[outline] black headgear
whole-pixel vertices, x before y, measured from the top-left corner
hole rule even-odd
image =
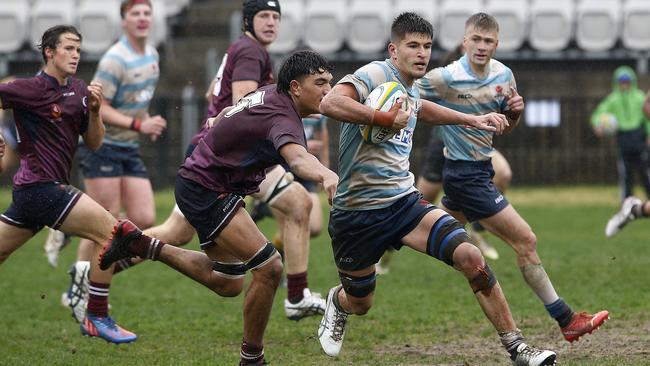
[[[276,11],[281,14],[280,4],[278,0],[245,0],[243,6],[243,31],[248,31],[256,37],[253,26],[253,19],[256,14],[261,11],[267,10],[271,10]]]

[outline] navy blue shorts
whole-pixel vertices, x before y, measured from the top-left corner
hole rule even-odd
[[[332,239],[332,246],[337,267],[342,270],[350,271],[361,270],[377,263],[385,251],[391,247],[398,250],[403,246],[401,239],[413,230],[427,213],[437,207],[424,200],[419,192],[414,192],[401,198],[389,207],[379,209],[358,211],[332,210],[330,214],[329,233]]]
[[[12,202],[10,206],[0,217],[0,221],[10,225],[22,228],[30,229],[35,233],[41,230],[44,226],[48,226],[54,229],[58,229],[64,221],[74,206],[81,197],[83,193],[76,188],[72,186],[56,182],[46,182],[23,187],[14,187],[12,194]]]
[[[242,196],[231,193],[223,193],[212,191],[193,181],[177,176],[175,188],[175,196],[176,202],[179,208],[188,221],[195,229],[199,238],[201,248],[205,249],[214,244],[214,240],[227,225],[240,207],[246,207]]]
[[[444,206],[452,210],[462,212],[470,222],[493,216],[508,206],[509,202],[497,189],[492,180],[494,173],[491,160],[481,161],[459,161],[447,160],[443,170],[443,187],[445,194],[441,201]]]
[[[424,177],[427,181],[431,182],[442,183],[442,177],[443,167],[446,159],[444,155],[444,143],[438,138],[433,138],[433,135],[427,146],[426,154],[421,169],[420,176]]]
[[[104,143],[98,150],[93,152],[84,145],[80,143],[78,151],[81,169],[85,178],[114,177],[119,177],[126,176],[148,178],[147,170],[143,161],[138,147],[130,147],[120,146]]]

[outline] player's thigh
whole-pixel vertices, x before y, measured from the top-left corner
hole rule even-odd
[[[418,178],[416,186],[417,190],[422,194],[424,199],[430,202],[434,203],[442,190],[442,181],[431,181],[426,178],[422,176]]]
[[[323,211],[322,206],[319,195],[313,192],[309,194],[312,204],[312,208],[310,212],[310,229],[312,233],[316,232],[319,233],[323,230]]]
[[[116,217],[119,212],[121,205],[120,198],[121,194],[120,192],[121,186],[120,177],[97,177],[93,178],[88,178],[84,179],[85,193],[107,210]]]
[[[499,189],[503,192],[503,190],[507,188],[512,178],[512,171],[510,165],[505,157],[498,150],[494,150],[494,152],[491,158],[492,162],[493,169],[495,173],[493,180]]]
[[[155,218],[155,206],[153,190],[149,178],[125,176],[121,178],[121,201],[126,213],[127,217],[139,226],[146,227],[153,225]]]
[[[448,213],[441,209],[434,209],[425,214],[414,229],[402,238],[402,243],[407,246],[419,252],[427,254],[427,250],[429,238],[430,238],[432,229],[435,223]]]
[[[211,246],[206,248],[206,252],[211,257],[217,254],[220,247],[230,253],[243,262],[248,260],[255,256],[259,251],[268,241],[262,233],[257,227],[252,219],[247,212],[243,208],[239,208],[234,214],[227,225],[225,226],[214,240],[216,246]]]
[[[31,238],[35,234],[31,229],[23,228],[8,224],[4,222],[0,221],[0,263],[4,261],[8,256]]]
[[[510,245],[517,245],[529,241],[532,235],[532,230],[530,226],[519,214],[511,204],[508,204],[503,210],[492,216],[479,220],[481,225]]]
[[[74,205],[59,228],[62,231],[68,234],[73,235],[92,240],[97,243],[104,244],[109,241],[114,226],[117,221],[109,212],[86,194],[82,194],[78,201]]]
[[[303,216],[305,219],[311,210],[312,206],[311,197],[307,191],[300,183],[292,182],[273,198],[269,202],[270,207],[279,211],[285,216],[291,217]]]
[[[440,208],[452,216],[462,224],[467,224],[468,220],[464,214],[461,211],[453,210],[447,207],[441,202],[439,205]]]

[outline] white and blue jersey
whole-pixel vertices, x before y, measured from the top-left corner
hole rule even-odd
[[[395,66],[388,60],[370,63],[341,79],[338,84],[347,83],[354,85],[359,96],[359,102],[363,104],[371,91],[385,82],[392,81],[401,83],[407,92],[409,104],[413,110],[407,126],[386,142],[375,144],[364,141],[358,124],[342,123],[339,145],[339,185],[333,201],[333,208],[343,210],[367,210],[388,207],[402,197],[414,191],[414,176],[409,170],[409,158],[412,147],[412,135],[416,125],[417,117],[420,107],[419,92],[417,86],[409,87],[403,83]]]
[[[498,60],[490,59],[488,75],[484,78],[478,77],[471,69],[466,55],[458,60],[449,65],[431,70],[422,78],[416,82],[422,98],[457,111],[475,115],[481,115],[491,112],[504,113],[507,109],[507,96],[511,86],[517,88],[512,71]],[[445,155],[447,159],[465,161],[484,161],[490,159],[493,149],[493,133],[461,125],[444,125],[439,128],[445,147]]]
[[[129,42],[126,36],[122,36],[103,56],[100,61],[93,80],[102,84],[104,97],[111,106],[127,116],[143,119],[148,116],[149,105],[153,97],[159,78],[159,55],[153,46],[147,45],[143,56],[137,53]],[[107,124],[104,142],[120,146],[138,146],[138,132]]]

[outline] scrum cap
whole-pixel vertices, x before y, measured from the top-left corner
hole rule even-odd
[[[280,4],[278,0],[245,0],[243,6],[243,31],[248,31],[256,37],[253,27],[253,19],[256,14],[261,11],[268,10],[276,11],[281,14]]]

